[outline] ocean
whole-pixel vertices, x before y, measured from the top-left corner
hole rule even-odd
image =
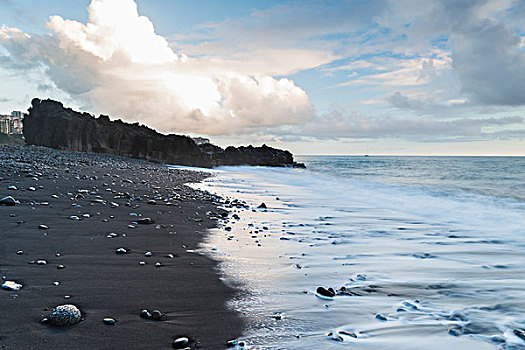
[[[240,291],[228,305],[245,316],[247,327],[240,341],[256,349],[525,349],[525,300],[525,157],[403,157],[303,156],[296,159],[306,164],[307,169],[248,167],[222,167],[204,182],[193,186],[230,199],[246,202],[247,208],[225,205],[232,215],[220,228],[213,230],[200,250],[220,261],[220,268],[225,283],[237,287]],[[334,297],[324,297],[317,292],[318,287],[337,291]],[[263,202],[267,208],[256,208]]]

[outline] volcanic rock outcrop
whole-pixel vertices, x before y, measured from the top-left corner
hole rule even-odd
[[[23,132],[27,144],[42,146],[58,149],[87,152],[107,153],[132,158],[143,159],[154,162],[187,166],[208,167],[224,165],[297,166],[304,166],[294,162],[292,154],[288,151],[272,148],[265,145],[258,147],[227,147],[226,149],[207,143],[199,146],[191,137],[171,134],[165,135],[143,125],[126,123],[119,120],[111,121],[108,116],[101,115],[98,119],[88,113],[80,113],[64,107],[62,103],[51,100],[33,99],[28,116],[23,119]]]

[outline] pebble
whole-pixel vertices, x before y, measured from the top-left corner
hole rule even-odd
[[[144,254],[146,257],[151,257],[152,256],[152,252],[149,252],[149,251]]]
[[[42,259],[40,260],[36,260],[35,263],[37,265],[46,265],[47,263],[47,261]]]
[[[155,221],[150,218],[143,218],[136,221],[139,224],[145,225],[154,224]]]
[[[116,320],[112,318],[104,318],[103,321],[105,324],[110,325],[114,325],[116,322]]]
[[[154,320],[161,321],[164,315],[164,314],[158,310],[153,310],[151,313],[151,318]]]
[[[157,262],[156,264],[155,262],[155,267],[160,267],[163,265],[159,262]]]
[[[268,208],[267,207],[265,203],[261,203],[258,207],[259,208],[264,209]]]
[[[5,281],[1,286],[2,289],[4,289],[12,291],[16,291],[20,290],[23,286],[22,284],[19,284],[14,281]]]
[[[23,250],[20,250],[15,253],[18,255],[22,255],[24,253]]]
[[[335,341],[342,342],[344,341],[343,337],[338,334],[332,332],[328,332],[330,333],[327,333],[327,335],[330,339]]]
[[[140,316],[141,318],[150,319],[152,318],[152,314],[146,309],[142,309],[144,310],[141,310]]]
[[[70,216],[69,219],[74,220],[79,220],[81,219],[77,216],[73,215],[74,216]]]
[[[382,321],[387,321],[387,317],[384,316],[380,314],[376,314],[375,317],[377,320]]]
[[[77,323],[81,320],[82,316],[81,312],[75,305],[69,304],[61,305],[54,308],[48,317],[42,320],[43,323],[49,323],[53,325],[60,326],[69,326]]]
[[[176,349],[184,349],[189,346],[190,340],[186,337],[181,337],[176,339],[175,339],[172,344],[172,347]]]
[[[10,186],[6,189],[11,190],[17,190],[19,189],[15,186],[13,185],[11,186]]]
[[[246,347],[246,343],[243,341],[233,340],[229,340],[226,345],[229,347],[227,348],[236,348],[243,349]],[[297,338],[299,338],[298,336]]]
[[[116,254],[127,254],[128,252],[128,250],[124,248],[119,248],[116,250]]]
[[[322,296],[331,298],[335,296],[335,291],[331,288],[326,289],[323,287],[318,287],[316,291],[317,294]]]
[[[20,203],[11,196],[8,196],[1,199],[0,200],[0,205],[9,206],[13,206],[17,204],[19,204]]]
[[[36,191],[36,188],[31,186],[30,188],[29,186],[27,190],[32,191]]]
[[[525,341],[525,330],[521,329],[516,329],[513,331],[514,335],[515,335],[524,341]]]
[[[38,229],[44,230],[48,230],[46,229],[50,228],[46,225],[41,224],[41,225],[38,226]]]
[[[57,269],[63,269],[66,267],[64,265],[60,264],[61,265],[57,265]]]

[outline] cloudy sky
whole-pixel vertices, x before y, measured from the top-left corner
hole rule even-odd
[[[66,106],[133,122],[138,121],[162,132],[207,136],[220,145],[262,143],[289,149],[298,154],[427,154],[450,155],[525,155],[525,0],[355,0],[350,1],[160,0],[0,0],[0,113],[27,109],[33,97],[60,99]]]

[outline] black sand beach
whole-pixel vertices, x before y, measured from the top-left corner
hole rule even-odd
[[[139,160],[131,160],[114,156],[60,151],[37,147],[1,146],[0,151],[0,197],[12,196],[21,203],[15,206],[0,206],[0,270],[3,281],[16,281],[24,286],[18,291],[0,290],[0,347],[7,349],[58,349],[65,348],[88,349],[168,349],[176,337],[185,336],[193,340],[192,348],[221,349],[226,347],[226,341],[240,335],[242,322],[238,315],[226,309],[225,303],[235,292],[222,283],[216,270],[216,261],[190,251],[196,249],[209,228],[214,226],[217,209],[209,195],[189,189],[184,183],[198,181],[207,175],[173,169]],[[84,314],[84,321],[69,327],[60,327],[39,323],[54,306],[74,303]],[[160,322],[139,317],[142,309],[159,310],[166,315]],[[153,224],[135,224],[141,218],[152,218]],[[115,318],[116,325],[105,325],[103,318]],[[116,254],[117,248],[125,248],[128,254]],[[30,263],[37,260],[47,260],[45,265]],[[17,190],[9,190],[8,186],[16,186]],[[46,225],[48,229],[39,229],[39,225]]]

